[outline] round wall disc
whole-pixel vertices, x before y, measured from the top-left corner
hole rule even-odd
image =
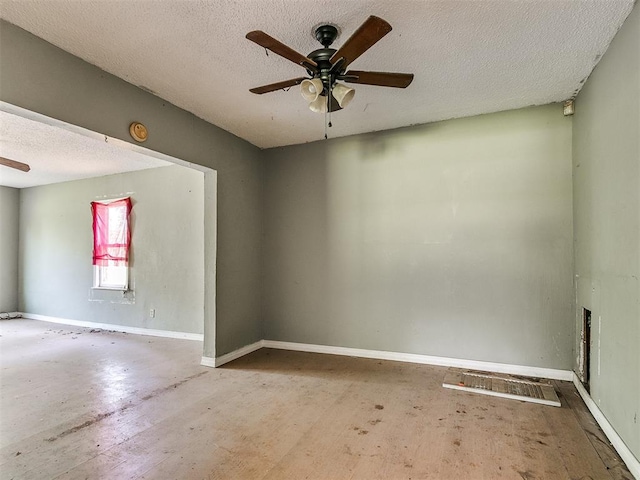
[[[147,140],[148,134],[147,128],[141,123],[137,122],[133,122],[130,126],[130,133],[133,139],[139,142],[143,142]]]

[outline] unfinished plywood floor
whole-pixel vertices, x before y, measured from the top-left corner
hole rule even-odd
[[[199,366],[202,343],[107,332],[26,320],[0,321],[1,391],[0,470],[2,479],[480,479],[600,479],[623,478],[627,475],[614,456],[599,455],[588,438],[602,433],[585,431],[580,423],[579,400],[572,385],[560,382],[562,409],[444,389],[441,385],[446,368],[383,361],[263,349],[216,370]]]

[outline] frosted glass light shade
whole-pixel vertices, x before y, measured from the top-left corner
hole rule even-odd
[[[301,82],[301,94],[308,102],[312,102],[316,101],[323,91],[324,87],[322,81],[318,77],[313,79],[306,79]]]
[[[333,96],[338,102],[341,108],[345,108],[349,104],[353,98],[355,94],[355,90],[343,84],[336,83],[332,90]]]
[[[327,112],[327,97],[325,96],[318,96],[315,100],[309,103],[309,107],[313,112],[318,113],[323,113]]]

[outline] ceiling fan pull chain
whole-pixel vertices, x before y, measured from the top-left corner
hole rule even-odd
[[[328,102],[328,110],[329,116],[328,127],[331,128],[332,126],[331,118],[332,110],[331,97],[332,99],[332,87],[331,85],[329,89]]]
[[[327,130],[327,124],[328,126],[327,117],[328,113],[329,112],[325,111],[325,118],[324,127],[325,130],[324,137],[326,141],[328,139]]]

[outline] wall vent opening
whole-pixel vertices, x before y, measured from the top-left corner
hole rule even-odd
[[[580,361],[580,373],[581,380],[587,392],[590,393],[590,380],[591,340],[591,311],[583,307],[582,318],[581,345],[580,352],[581,352]]]

